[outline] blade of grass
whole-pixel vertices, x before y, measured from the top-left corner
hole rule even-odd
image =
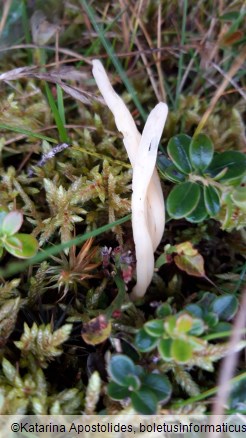
[[[57,107],[53,96],[47,83],[45,83],[45,87],[46,93],[50,107],[52,111],[57,127],[59,134],[60,141],[63,143],[69,143],[69,140],[67,134],[66,129],[62,120],[59,112]]]
[[[65,117],[65,113],[63,97],[63,91],[61,87],[57,84],[56,86],[57,94],[57,102],[58,110],[60,117],[61,120],[63,124],[64,127],[66,123]]]
[[[80,1],[90,20],[101,41],[113,64],[121,79],[131,96],[144,121],[147,119],[147,115],[138,98],[135,90],[128,78],[123,68],[114,51],[112,46],[106,37],[105,38],[104,30],[97,22],[95,14],[93,8],[88,4],[87,0],[80,0]]]
[[[5,268],[0,268],[0,276],[6,278],[17,273],[24,271],[28,267],[41,262],[47,259],[52,255],[56,255],[57,254],[66,248],[70,248],[72,245],[77,245],[82,243],[88,239],[99,235],[110,230],[112,228],[116,226],[124,223],[130,219],[132,215],[128,215],[111,223],[105,225],[83,235],[80,235],[73,239],[67,242],[46,248],[30,259],[20,262],[15,262],[11,263]]]
[[[183,68],[183,52],[181,51],[179,56],[178,69],[178,74],[176,87],[175,106],[175,110],[177,107],[180,91],[180,86]],[[187,12],[188,2],[189,1],[185,0],[183,2],[183,17],[182,21],[181,38],[181,48],[185,43],[186,21],[187,17]]]
[[[47,141],[53,143],[58,143],[58,140],[54,139],[50,137],[45,136],[41,134],[33,132],[28,130],[13,126],[4,124],[0,124],[0,129],[8,130],[22,134],[28,137],[32,137]]]
[[[28,17],[27,10],[27,2],[26,0],[22,0],[21,8],[22,12],[22,24],[23,30],[25,37],[26,44],[31,44],[32,42],[31,34],[30,29],[30,21]],[[27,53],[28,57],[29,65],[32,65],[33,63],[33,58],[32,51],[31,49],[27,49]]]

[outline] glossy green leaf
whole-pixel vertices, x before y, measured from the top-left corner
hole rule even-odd
[[[178,170],[176,166],[174,165],[172,165],[166,169],[163,173],[166,178],[175,183],[185,182],[186,176]]]
[[[185,306],[185,311],[188,311],[191,315],[196,317],[198,318],[202,318],[203,314],[203,310],[202,309],[199,305],[195,304],[187,304],[189,305]]]
[[[164,331],[164,323],[162,319],[154,319],[156,320],[148,321],[149,322],[145,323],[144,328],[145,330],[150,336],[155,337],[159,337],[163,335]]]
[[[157,338],[150,336],[143,328],[139,330],[135,337],[135,345],[139,351],[144,352],[148,352],[154,349],[156,346],[158,342],[158,338]]]
[[[37,253],[38,249],[38,243],[35,237],[31,235],[19,233],[18,233],[13,236],[8,237],[8,248],[5,243],[5,247],[8,251],[9,252],[17,257],[22,258],[28,258],[32,257]],[[10,243],[10,239],[17,239],[20,244],[20,246],[15,248],[11,248],[9,244]]]
[[[203,320],[198,318],[193,318],[192,325],[192,327],[190,331],[189,332],[190,335],[199,336],[204,332],[205,328]]]
[[[127,375],[129,376],[125,376],[124,381],[124,386],[128,388],[130,392],[131,391],[135,391],[139,389],[141,385],[141,383],[138,377],[139,376],[133,375]]]
[[[161,339],[158,346],[158,350],[160,355],[164,361],[171,361],[172,359],[171,351],[172,343],[173,342],[172,339],[168,338],[170,339]]]
[[[152,415],[156,413],[158,400],[156,396],[151,390],[146,388],[144,389],[141,388],[140,390],[131,394],[131,399],[133,407],[135,411],[141,414],[148,415]]]
[[[188,215],[191,214],[198,204],[200,196],[200,189],[198,184],[190,182],[186,182],[180,184],[173,188],[168,197],[167,202],[167,210],[170,216],[176,219],[179,219]]]
[[[221,153],[214,155],[213,159],[207,171],[211,176],[215,176],[221,172],[225,168],[227,168],[227,172],[220,179],[220,181],[224,181],[232,183],[236,182],[245,175],[246,171],[246,156],[238,151],[226,151]]]
[[[2,224],[5,218],[8,214],[8,211],[2,207],[0,207],[0,236],[2,233]]]
[[[219,318],[220,319],[228,321],[233,318],[236,313],[238,309],[238,302],[237,298],[233,295],[227,294],[228,295],[223,295],[218,297],[212,302],[211,306],[211,310],[217,314]]]
[[[172,314],[172,307],[167,303],[163,303],[159,306],[158,307],[156,313],[157,317],[162,318],[166,317]]]
[[[135,365],[131,359],[124,355],[120,354],[115,354],[117,355],[112,356],[108,366],[108,372],[113,381],[114,381],[118,384],[123,386],[127,386],[127,383],[125,383],[125,377],[129,376],[130,375],[136,375]]]
[[[4,246],[7,251],[11,254],[16,255],[16,252],[19,251],[21,252],[22,250],[22,243],[15,235],[13,236],[7,236],[4,240]]]
[[[199,201],[195,209],[190,214],[186,216],[186,220],[192,223],[199,223],[204,221],[208,216],[206,209],[204,200],[204,196],[203,191],[201,186],[199,186],[200,190],[200,196]]]
[[[182,314],[177,318],[176,323],[176,329],[178,333],[186,333],[190,331],[192,327],[193,323],[193,318],[188,314]]]
[[[16,210],[17,211],[12,211],[7,214],[4,219],[2,223],[1,230],[2,233],[6,235],[10,236],[16,233],[20,228],[23,222],[23,214],[20,212]]]
[[[213,328],[217,325],[219,320],[218,315],[214,312],[207,312],[204,317],[204,321],[207,325],[209,328]]]
[[[110,382],[107,387],[107,393],[109,396],[110,397],[115,400],[122,400],[128,397],[129,397],[130,393],[127,387],[121,386],[114,382]]]
[[[169,380],[167,376],[153,373],[149,374],[148,374],[143,378],[142,383],[142,388],[149,388],[154,393],[157,398],[158,401],[162,401],[163,402],[168,400],[171,394],[172,388]]]
[[[209,185],[210,186],[205,186],[203,187],[204,193],[204,199],[205,205],[207,212],[210,216],[214,216],[219,212],[220,208],[220,199],[217,191],[213,186]]]
[[[212,160],[214,151],[213,145],[209,137],[208,137],[204,134],[198,134],[198,135],[192,138],[189,149],[189,155],[191,163],[194,169],[198,170],[199,171],[203,171],[208,167]]]
[[[226,332],[230,333],[232,329],[232,325],[228,322],[224,321],[220,321],[213,329],[213,333],[221,333]]]
[[[190,137],[184,134],[180,134],[171,138],[168,143],[167,150],[169,156],[178,170],[186,174],[189,174],[192,170],[192,169],[189,157],[189,146],[191,141]]]
[[[164,327],[166,332],[171,336],[175,333],[176,327],[176,316],[174,315],[169,315],[171,316],[167,317],[164,323]]]
[[[188,341],[184,339],[174,339],[172,344],[171,347],[171,355],[175,361],[176,361],[180,363],[185,363],[189,361],[191,359],[192,355],[192,347]]]

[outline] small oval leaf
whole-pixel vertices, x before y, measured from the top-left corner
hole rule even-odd
[[[158,338],[150,336],[143,328],[139,330],[135,337],[135,345],[139,351],[144,352],[148,352],[154,349],[156,346],[158,342]]]
[[[189,146],[192,138],[184,134],[180,134],[171,138],[168,143],[167,150],[168,154],[172,160],[177,169],[186,174],[189,174],[192,170],[191,164],[189,158]]]
[[[167,202],[167,210],[170,216],[176,219],[179,219],[188,215],[191,214],[198,204],[200,196],[200,189],[198,184],[190,182],[185,182],[173,188],[168,197]]]
[[[109,396],[110,397],[115,400],[122,400],[128,397],[130,393],[127,387],[120,386],[114,382],[110,382],[107,387],[107,393]]]
[[[159,337],[163,335],[164,331],[164,323],[162,319],[156,319],[154,320],[148,321],[144,326],[145,331],[151,336],[154,337]]]
[[[212,160],[214,151],[213,145],[209,137],[208,137],[204,134],[198,134],[197,136],[193,137],[190,144],[189,151],[189,155],[191,163],[194,169],[198,170],[203,171],[208,167]]]
[[[136,369],[135,365],[131,359],[124,355],[120,354],[115,354],[117,355],[112,356],[108,366],[108,372],[113,381],[122,386],[127,386],[126,381],[125,383],[125,378],[130,375],[136,375]]]
[[[175,165],[171,165],[163,172],[165,177],[166,178],[175,183],[178,182],[176,183],[184,182],[186,178],[186,176],[178,170],[176,166]]]
[[[207,212],[210,216],[214,216],[219,212],[220,208],[220,199],[218,194],[216,190],[213,186],[209,185],[210,186],[204,186],[203,191],[204,189],[204,201]]]
[[[158,401],[162,401],[163,402],[168,400],[171,394],[172,388],[169,379],[166,377],[168,376],[152,373],[151,374],[147,374],[142,380],[142,384],[144,388],[148,388],[152,390],[157,398]]]
[[[14,235],[16,236],[12,236],[13,239],[13,237],[17,238],[21,243],[22,247],[21,249],[16,249],[14,255],[20,258],[28,258],[32,257],[37,253],[38,249],[38,243],[37,239],[34,236],[26,234],[18,233]]]
[[[212,303],[211,308],[212,311],[217,314],[220,320],[224,320],[228,321],[233,318],[237,311],[238,307],[238,303],[237,298],[233,295],[227,294],[229,295],[224,295],[216,298]]]
[[[172,339],[168,338],[169,339],[161,339],[158,346],[158,350],[160,354],[160,355],[164,361],[171,361],[172,359],[171,353]]]
[[[150,390],[146,388],[147,389],[140,389],[139,391],[131,393],[131,398],[132,404],[136,412],[146,415],[152,415],[156,413],[157,407],[157,398],[154,393]]]
[[[184,339],[174,339],[171,348],[171,355],[174,360],[180,363],[187,363],[192,357],[192,347],[189,342]]]
[[[20,212],[16,210],[11,212],[6,215],[2,223],[2,225],[1,230],[3,234],[10,236],[16,233],[20,228],[23,222],[23,214]]]
[[[226,181],[231,183],[235,183],[245,175],[246,171],[246,156],[238,151],[226,151],[221,153],[214,155],[212,162],[207,170],[209,174],[213,177],[219,174],[223,169],[227,168],[226,172],[220,179],[220,181]]]
[[[206,209],[204,199],[204,195],[201,186],[199,186],[200,188],[200,196],[199,201],[196,207],[192,212],[192,213],[186,216],[186,220],[192,223],[199,223],[204,221],[208,216]]]

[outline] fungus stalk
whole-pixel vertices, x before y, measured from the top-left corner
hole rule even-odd
[[[138,131],[130,112],[121,98],[114,90],[105,71],[103,66],[99,60],[92,61],[93,67],[93,74],[98,87],[107,105],[113,114],[117,128],[123,135],[123,141],[131,164],[133,169],[132,194],[132,224],[136,255],[136,271],[137,281],[131,293],[131,298],[135,299],[143,297],[151,281],[154,271],[154,252],[159,244],[163,235],[165,224],[165,209],[164,200],[159,177],[155,167],[159,142],[161,137],[167,116],[168,110],[166,103],[158,103],[150,113],[146,122],[142,135]]]

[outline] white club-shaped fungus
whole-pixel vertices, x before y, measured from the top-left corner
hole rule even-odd
[[[130,161],[133,169],[132,196],[132,225],[136,256],[136,271],[137,281],[131,293],[131,298],[136,299],[144,295],[151,281],[154,270],[154,252],[159,244],[163,235],[165,224],[165,210],[163,194],[158,174],[155,167],[159,142],[161,137],[167,116],[168,110],[166,103],[160,103],[150,112],[144,128],[142,136],[138,131],[130,112],[121,98],[114,90],[105,71],[103,66],[99,60],[92,61],[93,67],[93,75],[100,91],[107,105],[113,114],[117,128],[123,135],[123,141]]]

